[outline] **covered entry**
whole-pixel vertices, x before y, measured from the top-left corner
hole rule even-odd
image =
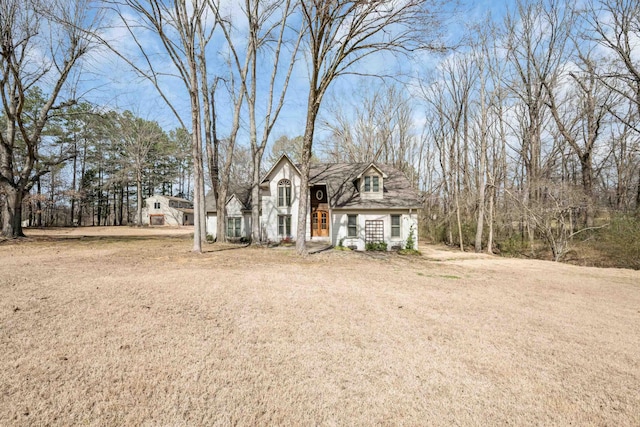
[[[328,197],[325,185],[316,185],[311,188],[310,200],[311,198],[311,237],[329,237],[329,220]]]

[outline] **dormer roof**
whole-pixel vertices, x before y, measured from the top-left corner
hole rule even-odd
[[[375,165],[371,163],[325,163],[311,165],[309,185],[326,185],[329,199],[329,204],[332,208],[355,209],[395,209],[420,208],[422,204],[422,199],[419,193],[413,188],[403,172],[389,165]],[[383,197],[379,199],[363,199],[358,190],[357,182],[373,166],[383,177]]]
[[[251,184],[240,184],[238,185],[230,185],[227,197],[225,204],[227,204],[235,197],[242,206],[243,210],[251,210]],[[217,204],[213,191],[209,191],[205,198],[206,212],[217,212]]]
[[[376,170],[383,178],[387,178],[388,176],[383,170],[374,163],[373,162],[367,165],[358,175],[357,175],[355,179],[358,180],[364,175],[372,168]]]

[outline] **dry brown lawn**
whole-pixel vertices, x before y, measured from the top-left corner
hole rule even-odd
[[[456,253],[425,246],[422,258],[327,251],[300,259],[290,250],[207,246],[205,255],[192,254],[188,236],[57,237],[51,232],[23,242],[0,242],[0,425],[519,425],[640,425],[640,271],[602,269]]]

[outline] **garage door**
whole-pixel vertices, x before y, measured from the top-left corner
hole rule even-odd
[[[150,218],[150,225],[155,226],[161,226],[165,224],[165,222],[164,215],[151,215]]]

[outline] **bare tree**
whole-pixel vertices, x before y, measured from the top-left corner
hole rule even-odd
[[[640,61],[636,52],[637,40],[640,35],[640,3],[634,0],[603,0],[595,2],[589,1],[587,8],[587,18],[590,24],[590,33],[589,37],[611,52],[616,60],[612,69],[603,70],[599,74],[605,84],[608,84],[611,89],[625,97],[635,106],[635,114],[630,117],[618,114],[617,118],[640,134],[640,127],[637,120],[640,115]],[[618,85],[620,81],[624,85]]]
[[[574,63],[580,67],[579,71],[569,71],[568,76],[573,82],[571,89],[567,90],[570,82],[544,82],[548,93],[548,105],[559,132],[579,160],[582,178],[582,189],[584,197],[585,226],[594,227],[594,194],[595,178],[594,157],[605,119],[608,113],[613,95],[611,90],[605,86],[597,76],[597,59],[592,57],[590,52],[583,53],[578,43],[575,49],[577,53]],[[567,94],[563,99],[559,99],[561,91]]]
[[[330,135],[327,140],[321,142],[322,150],[335,161],[364,162],[381,162],[393,165],[408,175],[413,175],[414,170],[411,162],[414,146],[413,123],[414,109],[406,88],[395,82],[371,90],[366,84],[357,85],[347,98],[351,100],[347,105],[343,98],[329,97],[327,112],[322,115],[320,126],[329,131]],[[347,114],[345,104],[353,113]]]
[[[206,237],[204,190],[204,169],[202,153],[202,110],[200,73],[207,71],[199,66],[202,58],[201,52],[205,50],[209,38],[208,34],[214,29],[205,30],[208,8],[206,0],[177,0],[169,3],[159,0],[144,1],[140,0],[124,0],[120,2],[110,2],[111,6],[134,41],[142,58],[142,64],[138,64],[135,58],[128,57],[109,40],[102,40],[108,47],[131,66],[138,74],[152,83],[161,97],[170,109],[182,127],[187,128],[181,116],[169,98],[167,88],[163,86],[162,77],[167,75],[166,63],[154,63],[154,54],[142,42],[137,30],[141,28],[155,34],[158,38],[165,54],[176,68],[176,75],[184,85],[185,89],[189,96],[191,128],[191,148],[194,172],[194,237],[193,252],[202,252],[202,243]],[[134,11],[136,21],[131,21],[129,15],[123,11],[122,6],[128,11]],[[202,81],[208,81],[205,75]]]
[[[68,155],[43,157],[44,141],[43,130],[54,113],[76,103],[76,99],[65,90],[65,86],[83,58],[92,47],[91,34],[100,23],[101,13],[90,9],[91,2],[87,0],[68,2],[60,0],[42,1],[3,0],[0,4],[0,95],[2,99],[2,118],[6,129],[0,133],[0,196],[3,200],[2,225],[2,235],[13,238],[23,236],[21,221],[22,213],[22,200],[38,179],[50,171],[52,167],[66,160]],[[26,116],[25,103],[30,92],[39,87],[46,92],[33,118]]]
[[[559,71],[559,67],[565,60],[565,46],[570,34],[573,12],[569,6],[559,1],[544,2],[540,0],[531,3],[518,0],[515,12],[508,14],[505,19],[505,35],[507,58],[513,74],[505,76],[511,93],[519,102],[518,111],[519,154],[523,167],[522,177],[527,190],[524,194],[530,207],[540,204],[543,188],[543,180],[546,169],[543,158],[545,130],[548,118],[545,83],[552,80]],[[525,215],[525,221],[532,252],[534,243],[535,229]],[[528,215],[533,209],[523,209],[524,214]],[[548,153],[554,151],[547,146]]]
[[[323,98],[332,82],[342,75],[355,71],[354,67],[366,57],[381,51],[403,52],[429,47],[426,42],[427,36],[434,36],[438,23],[438,2],[430,0],[409,0],[401,2],[388,2],[380,0],[366,2],[350,0],[301,0],[301,13],[305,28],[306,56],[309,73],[309,87],[301,167],[301,184],[296,239],[296,249],[299,254],[306,253],[307,212],[309,204],[309,175],[316,121]]]
[[[137,193],[137,199],[136,222],[138,226],[142,225],[143,187],[144,174],[153,159],[151,155],[154,151],[161,149],[162,145],[167,146],[167,137],[157,123],[148,121],[134,116],[130,111],[126,111],[117,117],[117,133],[121,141],[121,145],[123,152],[123,159],[126,163],[124,170],[133,172]]]
[[[235,96],[238,101],[246,100],[249,126],[249,139],[251,151],[251,161],[253,172],[251,183],[252,201],[252,241],[255,245],[261,240],[259,190],[264,152],[271,133],[282,109],[303,32],[291,30],[288,19],[294,11],[297,3],[290,0],[245,0],[243,11],[247,29],[247,37],[239,40],[232,31],[232,22],[225,18],[216,4],[211,1],[211,7],[215,10],[218,21],[223,31],[231,53],[231,64],[238,79],[238,90],[242,91],[242,97]],[[233,129],[238,129],[240,109],[233,117]],[[260,61],[259,54],[270,54],[269,61]],[[240,58],[242,44],[244,44],[244,61]],[[263,111],[262,119],[258,120],[259,109]],[[225,225],[218,217],[218,228]],[[287,41],[292,43],[291,49],[287,51]],[[259,133],[258,122],[262,121],[262,128]],[[258,89],[262,86],[266,88],[264,93]],[[270,62],[263,71],[259,68]],[[229,143],[235,144],[235,135]]]

